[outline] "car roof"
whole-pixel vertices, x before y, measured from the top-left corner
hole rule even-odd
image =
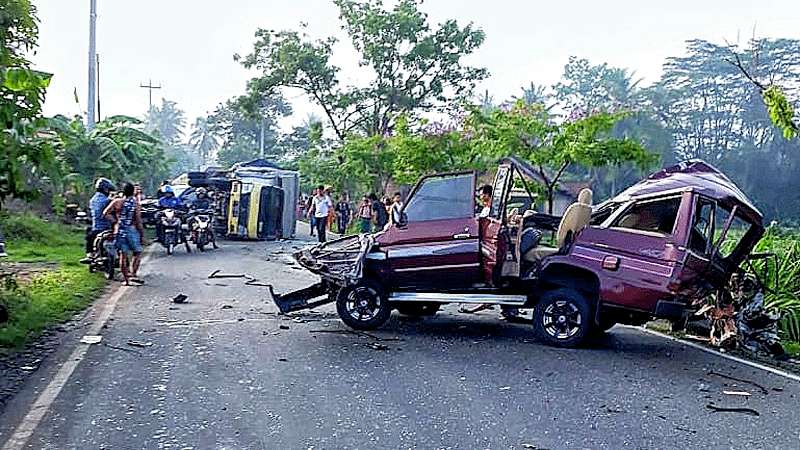
[[[754,223],[761,224],[763,216],[738,186],[723,173],[711,165],[701,160],[694,159],[682,162],[666,168],[652,174],[645,179],[635,184],[613,198],[611,202],[622,202],[663,193],[679,191],[688,191],[695,192],[713,199],[730,208],[737,205],[742,214]]]

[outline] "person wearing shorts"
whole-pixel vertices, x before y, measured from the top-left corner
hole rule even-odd
[[[134,186],[130,183],[124,183],[123,188],[123,197],[113,200],[105,210],[104,215],[115,224],[116,247],[121,252],[120,266],[126,285],[137,284],[143,284],[142,280],[137,276],[141,258],[144,230],[141,218],[141,209],[134,192]]]

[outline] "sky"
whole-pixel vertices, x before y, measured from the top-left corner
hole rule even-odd
[[[473,22],[486,32],[485,44],[467,59],[471,64],[486,67],[492,75],[479,86],[479,92],[486,90],[498,101],[507,99],[532,82],[547,85],[556,83],[570,55],[633,70],[647,83],[657,80],[666,57],[682,55],[687,39],[699,38],[717,42],[745,42],[752,36],[800,39],[800,0],[676,0],[653,2],[643,0],[571,1],[505,0],[425,0],[421,8],[434,24],[452,18],[463,24]],[[331,0],[98,0],[97,50],[100,56],[100,92],[102,117],[117,114],[142,116],[148,109],[148,91],[138,86],[152,82],[163,87],[153,92],[153,103],[161,103],[161,97],[178,102],[189,122],[212,111],[219,103],[244,92],[246,82],[254,75],[232,59],[235,53],[246,55],[252,48],[256,29],[296,29],[301,22],[307,23],[311,37],[337,36],[341,41],[335,48],[334,62],[341,67],[344,80],[356,84],[363,79],[363,71],[357,67],[358,59],[340,28],[337,9]],[[41,21],[38,53],[32,58],[37,68],[54,74],[45,105],[45,114],[80,115],[86,108],[87,87],[89,0],[33,0]],[[317,110],[300,92],[286,92],[295,113],[281,124],[285,127],[300,123]]]

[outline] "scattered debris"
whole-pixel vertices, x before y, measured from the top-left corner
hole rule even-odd
[[[184,294],[181,293],[172,298],[173,303],[182,304],[187,302],[185,301],[189,298]]]
[[[458,309],[459,313],[472,314],[474,314],[481,311],[490,309],[494,309],[494,306],[491,304],[482,304],[470,309],[469,307],[463,306]]]
[[[28,371],[31,372],[36,370],[38,368],[34,366],[21,366],[20,369],[24,371]]]
[[[225,274],[221,273],[220,274],[221,270],[215,270],[215,271],[211,273],[208,277],[209,279],[230,278],[245,278],[248,276],[245,274]]]
[[[284,330],[288,330],[291,328],[287,325],[279,325],[279,328]]]
[[[227,304],[225,304],[221,306],[221,309],[233,309],[233,305]]]
[[[320,333],[343,334],[352,334],[373,339],[382,342],[403,341],[402,338],[393,337],[385,338],[378,336],[372,334],[367,332],[355,330],[342,330],[344,329],[328,330],[319,329],[317,330],[310,330],[309,333]]]
[[[506,391],[511,389],[511,387],[509,386],[505,386],[498,389],[501,391]]]
[[[520,446],[525,449],[536,450],[549,450],[543,447],[540,447],[536,445],[527,443],[524,443],[520,444]]]
[[[723,390],[723,394],[727,395],[738,396],[742,396],[746,397],[751,396],[751,393],[744,391],[733,391]]]
[[[618,407],[606,407],[606,412],[611,413],[625,413],[623,412],[625,411]]]
[[[750,408],[740,407],[721,407],[717,406],[712,403],[706,404],[706,408],[711,410],[714,412],[727,412],[740,413],[755,416],[760,416],[760,413],[754,409]]]
[[[101,342],[102,340],[102,336],[100,335],[86,335],[81,338],[80,343],[87,344],[97,344]]]
[[[678,425],[676,425],[675,428],[675,430],[680,431],[684,431],[692,434],[696,434],[697,432],[697,430],[692,429]]]
[[[142,356],[142,353],[135,349],[117,346],[107,343],[103,343],[103,345],[109,348],[126,352],[131,353],[132,353],[138,356]]]
[[[148,341],[149,342],[144,342],[132,340],[130,340],[126,343],[130,346],[136,347],[145,348],[153,346],[153,343]]]
[[[285,358],[278,358],[278,361],[281,362],[286,362],[289,361]]]
[[[387,345],[378,343],[372,343],[368,346],[374,350],[377,350],[382,351],[389,350],[389,348]]]
[[[723,374],[713,371],[709,371],[708,374],[710,376],[714,376],[730,380],[752,385],[757,388],[765,395],[767,395],[769,391],[762,385],[750,380],[735,377]]]

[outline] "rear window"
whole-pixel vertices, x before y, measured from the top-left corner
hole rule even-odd
[[[672,234],[681,200],[680,196],[671,198],[654,200],[642,202],[635,204],[619,217],[612,225],[614,227],[656,233],[667,235]]]

